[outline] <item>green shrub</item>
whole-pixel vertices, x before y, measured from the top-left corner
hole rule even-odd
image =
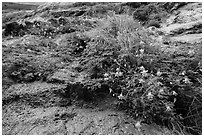
[[[201,88],[201,75],[198,66],[198,60],[200,61],[201,54],[195,55],[192,59],[186,58],[183,60],[179,60],[175,59],[175,52],[174,56],[166,54],[162,50],[159,45],[152,40],[142,28],[140,24],[135,21],[131,16],[125,15],[114,15],[100,20],[97,28],[85,33],[91,40],[84,51],[83,56],[85,58],[82,62],[82,70],[89,70],[92,80],[92,85],[97,85],[106,84],[112,90],[112,94],[119,99],[122,103],[127,106],[134,117],[142,117],[144,122],[156,122],[167,126],[179,134],[183,134],[187,131],[196,134],[200,134],[201,129],[201,125],[198,120],[201,119],[201,96],[200,92]],[[188,74],[180,75],[184,69],[188,71]],[[199,119],[194,120],[195,116]],[[188,95],[186,91],[190,91]],[[95,79],[100,80],[100,82],[95,80]],[[195,126],[197,123],[198,127]]]

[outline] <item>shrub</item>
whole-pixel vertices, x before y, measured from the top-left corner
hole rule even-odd
[[[7,66],[6,76],[16,82],[32,82],[38,80],[46,80],[47,76],[53,73],[56,68],[55,64],[59,61],[58,60],[49,58],[38,58],[33,56],[29,56],[25,55],[27,56],[14,57],[11,61],[12,62],[11,64]]]
[[[201,88],[201,74],[198,68],[198,60],[200,60],[201,53],[193,59],[186,58],[183,60],[178,60],[174,57],[163,52],[159,45],[152,40],[141,27],[139,23],[135,22],[129,15],[113,15],[99,21],[99,26],[95,29],[85,33],[91,39],[83,53],[84,60],[82,62],[82,69],[90,71],[92,85],[99,86],[105,84],[110,88],[113,95],[119,99],[121,103],[128,107],[132,115],[136,117],[142,117],[144,122],[150,123],[155,122],[165,125],[172,129],[179,134],[183,134],[187,131],[196,134],[200,134],[201,128],[199,121],[201,118],[201,96],[200,92]],[[181,74],[185,67],[188,74],[181,75]],[[188,90],[190,94],[186,94]],[[192,120],[197,116],[197,119]],[[197,127],[194,125],[200,125]],[[101,81],[96,81],[96,79]]]

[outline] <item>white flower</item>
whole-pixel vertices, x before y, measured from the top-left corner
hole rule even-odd
[[[27,50],[28,52],[32,52],[32,50],[28,49]]]
[[[159,86],[160,86],[164,85],[160,82],[157,82],[158,87]]]
[[[188,54],[191,56],[193,56],[195,53],[195,51],[193,50],[189,50]]]
[[[175,103],[177,99],[175,97],[174,99],[174,103]]]
[[[154,95],[150,92],[147,94],[147,98],[150,100],[153,100]]]
[[[160,70],[157,71],[157,76],[161,76],[162,72],[161,74]]]
[[[180,74],[185,75],[186,73],[186,71],[185,70]]]
[[[142,71],[146,69],[142,66],[138,68]]]
[[[143,79],[139,79],[139,83],[144,83],[145,81]]]
[[[104,78],[105,81],[109,80],[109,78]]]
[[[108,77],[109,75],[110,74],[106,73],[105,72],[104,77]]]
[[[110,87],[109,89],[109,93],[112,93],[113,91]]]
[[[141,49],[139,50],[142,55],[144,53],[144,49]]]
[[[166,111],[171,111],[171,110],[170,106],[166,105]]]
[[[119,72],[120,70],[120,68],[117,68],[116,71]]]
[[[173,90],[173,95],[175,96],[179,95],[174,91]]]
[[[82,49],[83,47],[84,46],[80,46],[78,47]]]
[[[148,73],[148,70],[144,70],[141,72],[142,76],[146,77],[148,75],[147,71]]]
[[[159,93],[164,93],[164,89],[162,87],[159,91]]]
[[[145,71],[145,68],[142,66],[138,68],[142,71]]]
[[[185,77],[184,80],[185,83],[187,84],[191,83],[188,77]]]
[[[124,74],[121,72],[119,72],[119,76],[122,76]]]
[[[121,100],[126,98],[122,95],[122,91],[121,94],[117,97]]]
[[[123,73],[121,72],[116,72],[115,75],[117,77],[119,77],[123,75]]]
[[[141,121],[138,121],[135,125],[135,127],[139,130],[137,131],[141,131],[141,126],[142,128]]]
[[[140,41],[140,44],[144,44],[144,42],[142,41]]]

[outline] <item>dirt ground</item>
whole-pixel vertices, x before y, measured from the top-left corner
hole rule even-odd
[[[6,105],[3,105],[3,114],[2,118],[3,132],[4,135],[67,135],[141,135],[148,134],[146,135],[161,134],[171,134],[168,129],[162,128],[156,125],[139,124],[139,120],[135,120],[124,112],[119,110],[116,102],[115,98],[108,95],[107,99],[102,99],[95,102],[89,103],[85,103],[71,104],[68,98],[62,96],[63,89],[62,85],[44,83],[38,82],[28,84],[20,84],[14,85],[8,90],[15,90],[15,93],[10,94],[4,101]]]

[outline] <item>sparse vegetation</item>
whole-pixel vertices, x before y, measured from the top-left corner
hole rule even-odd
[[[60,81],[66,86],[65,94],[76,100],[94,101],[100,98],[105,98],[110,95],[116,98],[118,106],[126,110],[133,118],[142,120],[140,121],[148,124],[155,123],[167,127],[176,134],[202,134],[202,51],[201,43],[186,43],[172,42],[169,35],[162,36],[167,32],[160,33],[155,37],[162,37],[162,41],[155,38],[154,33],[150,33],[148,27],[154,27],[154,30],[161,28],[161,23],[166,23],[165,21],[173,12],[188,3],[94,3],[83,2],[63,6],[70,10],[52,12],[49,20],[45,15],[46,21],[41,21],[33,19],[24,21],[20,23],[16,22],[7,23],[7,21],[3,21],[3,30],[4,38],[2,49],[3,49],[2,74],[4,81],[9,79],[15,83],[27,83],[41,80],[46,81],[52,77],[54,73],[67,70],[75,75],[64,73],[70,77],[68,84],[64,79]],[[182,32],[175,35],[193,33],[195,31],[185,30],[181,28]],[[201,26],[197,27],[191,27],[198,33],[202,33]],[[35,11],[42,12],[47,11],[46,6]],[[169,42],[164,42],[164,38],[169,38]],[[60,4],[55,7],[51,7],[54,9],[60,8]],[[75,9],[83,7],[83,10]],[[12,43],[12,39],[17,41]],[[3,86],[7,84],[3,82]]]

